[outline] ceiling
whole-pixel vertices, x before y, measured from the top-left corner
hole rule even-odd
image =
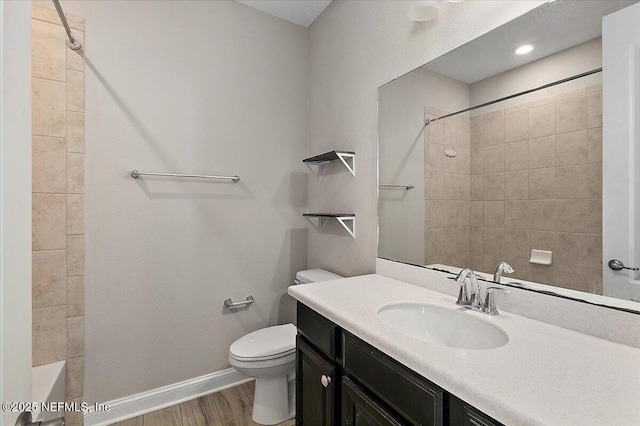
[[[238,2],[267,13],[296,24],[306,28],[328,7],[332,0],[236,0]]]
[[[490,77],[556,53],[600,36],[602,17],[619,9],[618,1],[558,1],[547,3],[444,55],[426,64],[422,67],[468,84],[472,84]],[[534,45],[534,50],[530,54],[518,55],[514,53],[515,49],[524,44]],[[636,2],[620,2],[628,4]]]

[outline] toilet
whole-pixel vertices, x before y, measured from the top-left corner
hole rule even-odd
[[[229,362],[236,370],[245,375],[256,379],[252,418],[257,423],[267,425],[278,424],[295,416],[295,373],[296,325],[287,324],[268,327],[252,332],[238,339],[229,348]],[[297,272],[295,284],[301,284],[339,279],[344,277],[322,269],[313,269]]]

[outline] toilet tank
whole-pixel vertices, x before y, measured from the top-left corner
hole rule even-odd
[[[295,284],[301,284],[317,282],[326,281],[344,278],[344,277],[339,275],[320,268],[312,269],[296,272],[296,277]]]

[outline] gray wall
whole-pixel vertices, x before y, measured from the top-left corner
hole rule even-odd
[[[411,190],[395,189],[380,189],[378,209],[379,221],[379,240],[378,255],[385,258],[397,259],[416,264],[424,264],[425,236],[425,188],[424,123],[426,106],[448,111],[456,111],[470,106],[470,86],[420,67],[381,87],[378,92],[378,139],[379,175],[380,183],[391,184],[412,184],[416,187]]]
[[[441,3],[441,13],[434,22],[416,23],[408,19],[407,12],[411,1],[334,1],[309,28],[310,65],[310,106],[309,155],[337,148],[354,150],[357,156],[357,178],[353,178],[347,173],[336,173],[325,176],[322,182],[309,180],[309,205],[311,210],[331,210],[355,212],[357,222],[357,238],[353,240],[337,228],[325,234],[309,233],[309,266],[327,268],[343,275],[355,275],[374,272],[377,249],[376,231],[377,221],[377,88],[391,80],[539,5],[544,1],[510,2],[485,2]]]
[[[86,382],[84,400],[106,401],[228,368],[228,346],[237,338],[260,327],[293,321],[293,303],[285,292],[297,270],[307,267],[307,225],[300,215],[306,210],[308,174],[300,160],[306,156],[308,112],[308,32],[303,28],[234,2],[153,1],[62,2],[66,12],[86,18],[86,320]],[[135,181],[128,174],[133,169],[210,174],[240,174],[239,184],[154,178]],[[243,299],[251,293],[257,301],[249,310],[230,313],[223,308],[224,298]]]

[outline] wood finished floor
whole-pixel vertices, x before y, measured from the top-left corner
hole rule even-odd
[[[125,421],[116,423],[110,426],[230,426],[259,425],[251,419],[252,412],[254,389],[255,382],[251,382],[208,395]],[[296,420],[291,419],[276,426],[294,426]]]

